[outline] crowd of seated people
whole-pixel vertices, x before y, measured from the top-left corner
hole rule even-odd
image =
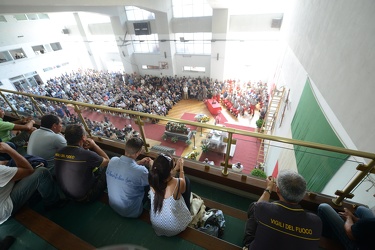
[[[236,82],[237,81],[228,80],[226,83],[222,93],[221,99],[222,103],[230,113],[236,117],[240,115],[244,116],[247,111],[249,115],[254,116],[257,104],[259,104],[260,108],[267,107],[268,103],[268,97],[267,84],[260,81],[256,83],[246,82],[241,83],[240,81]]]

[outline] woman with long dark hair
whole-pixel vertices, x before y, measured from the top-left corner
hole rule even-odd
[[[151,187],[149,192],[151,201],[150,219],[155,232],[159,236],[173,236],[183,231],[191,221],[192,218],[189,210],[190,206],[190,197],[191,193],[190,186],[190,182],[188,178],[184,176],[183,162],[184,163],[183,158],[179,158],[176,163],[172,157],[161,153],[155,160],[148,176],[150,187]],[[172,174],[176,171],[179,171],[179,178],[175,178]]]

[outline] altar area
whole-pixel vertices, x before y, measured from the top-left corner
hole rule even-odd
[[[224,141],[225,138],[228,138],[228,133],[226,132],[215,130],[210,130],[206,137],[206,142],[208,146],[209,151],[225,154],[227,150],[227,143],[225,142]],[[235,153],[236,145],[233,145],[232,143],[230,153],[230,157],[233,157],[234,153]]]

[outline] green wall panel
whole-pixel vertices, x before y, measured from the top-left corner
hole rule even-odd
[[[343,145],[337,136],[324,115],[313,93],[309,79],[307,79],[306,83],[291,124],[292,136],[295,139],[340,147],[343,147]],[[339,169],[349,156],[347,155],[298,146],[294,146],[298,171],[306,179],[308,191],[321,192],[325,186]]]

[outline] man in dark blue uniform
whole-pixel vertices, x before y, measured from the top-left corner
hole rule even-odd
[[[299,250],[318,249],[319,242],[322,230],[322,223],[320,219],[317,215],[307,212],[298,204],[304,197],[306,190],[306,182],[302,176],[295,172],[288,170],[280,172],[276,181],[272,176],[267,178],[267,186],[259,200],[251,204],[248,211],[248,220],[246,224],[244,240],[244,249],[286,249],[290,250],[294,249]],[[276,182],[276,192],[279,197],[279,201],[269,202],[270,196],[274,188]]]

